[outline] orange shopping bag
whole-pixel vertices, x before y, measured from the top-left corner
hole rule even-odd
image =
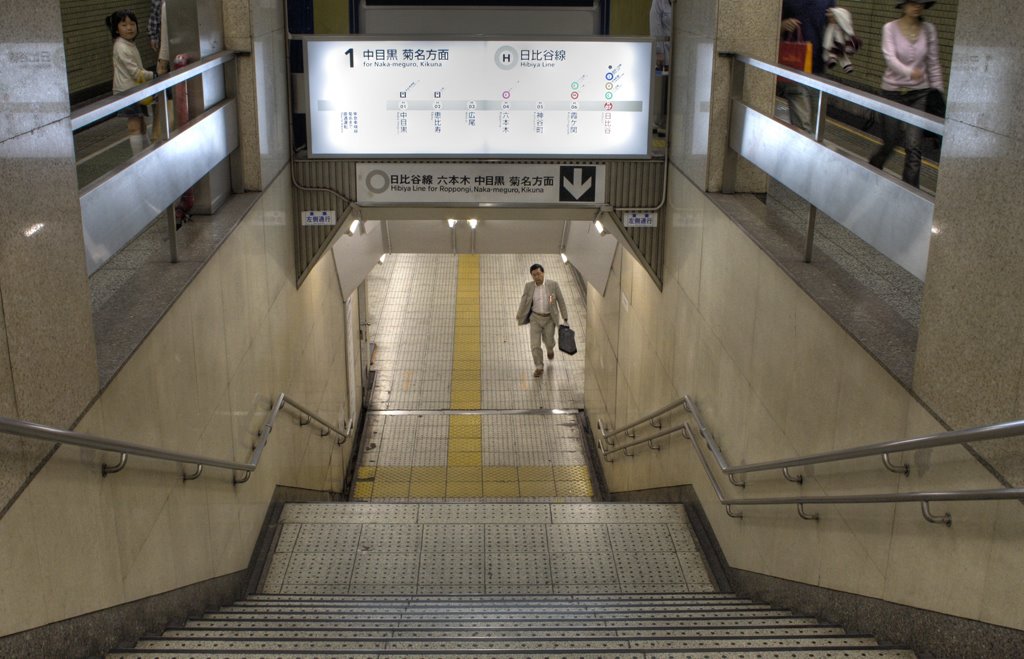
[[[779,44],[778,63],[808,73],[812,72],[812,43],[803,39],[799,26],[796,31],[783,36]],[[783,78],[779,78],[778,82],[782,84],[792,82]]]

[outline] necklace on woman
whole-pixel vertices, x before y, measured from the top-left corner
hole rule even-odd
[[[917,39],[920,29],[920,23],[915,19],[913,23],[909,23],[901,21],[901,30],[906,37],[912,41]]]

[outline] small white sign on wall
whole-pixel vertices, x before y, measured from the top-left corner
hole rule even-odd
[[[658,218],[657,212],[624,212],[623,217],[623,225],[626,227],[656,227]]]
[[[302,226],[332,226],[336,225],[336,212],[333,210],[308,210],[302,212]]]

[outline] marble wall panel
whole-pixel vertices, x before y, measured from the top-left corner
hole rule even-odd
[[[4,4],[4,19],[0,24],[0,42],[4,45],[0,78],[0,143],[67,118],[69,114],[68,88],[60,4],[57,0],[7,0]],[[68,179],[57,178],[50,180],[76,181],[74,176]]]
[[[970,4],[970,11],[958,11],[947,104],[947,119],[962,122],[986,131],[1018,140],[1024,139],[1024,127],[1021,120],[1024,73],[1019,64],[1023,55],[1020,40],[1020,25],[1024,24],[1024,7],[987,0],[978,0]]]
[[[731,463],[750,463],[888,439],[940,432],[943,426],[836,325],[771,260],[757,252],[749,279],[756,295],[745,305],[753,308],[752,347],[748,355],[718,334],[723,322],[710,317],[715,307],[695,304],[685,288],[669,280],[659,294],[648,294],[629,255],[623,255],[622,272],[633,298],[620,303],[619,333],[622,338],[613,348],[595,342],[588,367],[600,351],[607,362],[588,379],[588,392],[615,388],[616,423],[622,423],[648,410],[653,378],[640,378],[633,362],[667,364],[668,389],[693,395]],[[951,528],[925,522],[917,504],[812,506],[819,522],[800,520],[792,506],[748,508],[741,520],[726,517],[685,440],[663,442],[662,452],[643,451],[603,466],[612,491],[693,484],[731,565],[771,575],[1019,628],[1019,590],[1006,572],[1019,561],[1011,554],[1018,545],[1024,522],[1019,504],[1005,507],[991,502],[933,505],[934,512],[952,511],[956,520]],[[785,481],[776,473],[751,474],[744,495],[757,496],[874,491],[906,491],[995,486],[995,479],[962,448],[919,452],[895,457],[909,461],[910,478],[887,472],[877,458],[805,468],[802,487]],[[743,232],[716,229],[713,223],[729,221],[709,206],[698,253],[743,254],[748,247]],[[694,284],[702,299],[741,300],[727,274],[701,269]],[[667,322],[663,309],[675,305],[673,360],[664,360],[665,347],[652,323]],[[987,587],[1001,578],[1009,585],[995,589],[1001,606],[987,604]],[[739,492],[720,476],[719,482],[729,494]],[[641,339],[648,345],[637,353],[634,344]],[[682,178],[678,185],[697,188]],[[677,240],[668,249],[684,249]],[[589,323],[602,321],[595,313]]]
[[[16,632],[237,571],[246,567],[275,485],[288,473],[289,483],[309,490],[330,486],[329,475],[341,476],[353,443],[339,447],[309,426],[300,427],[290,413],[281,414],[259,469],[246,484],[234,486],[231,473],[207,468],[199,481],[182,482],[182,465],[129,457],[127,469],[103,479],[99,474],[100,462],[112,462],[116,456],[66,447],[57,453],[0,521],[0,546],[6,559],[0,569],[0,634]],[[245,276],[238,277],[239,287],[225,294],[226,272],[245,273],[247,249],[256,263],[270,263],[276,234],[265,231],[263,204],[257,204],[185,293],[114,379],[78,426],[84,431],[182,449],[181,432],[171,432],[170,411],[201,395],[211,400],[192,403],[200,429],[196,451],[220,458],[249,460],[256,429],[267,414],[271,392],[284,387],[276,382],[275,355],[307,344],[314,357],[305,361],[308,381],[318,385],[307,404],[316,407],[329,398],[332,408],[344,405],[347,371],[337,366],[344,340],[343,324],[318,318],[329,308],[340,314],[339,292],[327,276],[311,276],[307,291],[283,284],[271,308],[267,286],[257,287],[264,304],[253,334],[234,369],[228,368],[226,333],[216,325],[230,322],[233,300],[251,298],[253,283]],[[275,325],[268,318],[279,311],[309,316]],[[249,312],[245,307],[239,312],[247,329]],[[233,432],[244,438],[233,450]],[[161,398],[171,405],[162,413]],[[217,364],[199,366],[211,357]]]
[[[1024,277],[1018,208],[1024,200],[1020,186],[1006,184],[1007,167],[1020,167],[1021,142],[954,121],[947,123],[947,136],[944,144],[942,181],[936,199],[935,224],[938,232],[932,237],[913,387],[952,424],[959,427],[1019,417],[1017,386],[1021,375],[1024,323],[1024,307],[1021,303]],[[954,346],[970,345],[969,352]]]

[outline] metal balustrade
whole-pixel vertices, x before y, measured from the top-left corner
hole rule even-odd
[[[101,437],[0,416],[0,432],[15,437],[73,445],[119,454],[119,461],[113,465],[102,464],[101,472],[104,477],[124,469],[129,455],[196,466],[195,470],[182,476],[185,481],[196,479],[201,475],[204,467],[210,467],[244,473],[241,478],[232,478],[235,484],[246,483],[257,468],[263,451],[268,442],[280,410],[286,405],[298,410],[300,426],[315,421],[321,426],[320,436],[325,436],[332,433],[339,437],[337,445],[343,445],[352,432],[353,420],[349,419],[343,431],[336,428],[297,402],[280,393],[270,410],[267,419],[258,432],[252,456],[248,462],[238,462],[223,460],[181,452],[163,450],[142,444]]]
[[[621,451],[632,456],[626,449],[645,444],[658,451],[652,441],[680,432],[690,441],[719,502],[731,517],[743,517],[735,508],[742,506],[795,505],[799,516],[808,520],[818,520],[818,513],[808,513],[804,506],[816,504],[920,503],[923,517],[930,522],[951,526],[952,518],[948,512],[936,515],[930,510],[930,503],[940,501],[971,501],[1024,499],[1024,487],[1014,487],[962,490],[942,490],[893,493],[889,492],[840,495],[805,495],[778,497],[729,497],[722,489],[704,450],[714,455],[719,472],[727,476],[733,485],[744,488],[745,482],[736,478],[740,474],[778,470],[787,481],[802,485],[803,477],[790,472],[791,468],[876,456],[881,458],[885,468],[904,475],[909,474],[909,465],[893,464],[892,454],[1024,435],[1024,419],[917,437],[882,442],[791,458],[740,465],[729,464],[712,432],[705,423],[696,402],[690,396],[685,396],[616,430],[606,429],[602,420],[598,421],[601,436],[598,440],[599,449],[607,461],[610,454]],[[659,418],[681,407],[690,415],[697,429],[695,433],[688,421],[620,446],[615,445],[612,438],[624,433],[628,434],[647,422],[660,429],[655,423]]]

